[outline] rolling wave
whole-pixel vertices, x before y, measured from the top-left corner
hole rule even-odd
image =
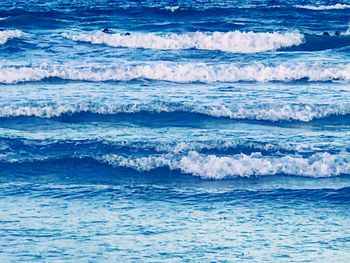
[[[102,32],[98,32],[85,34],[72,35],[65,33],[61,35],[74,41],[87,42],[94,44],[104,44],[109,46],[118,47],[156,49],[172,50],[187,49],[212,50],[217,50],[227,52],[248,53],[252,53],[269,51],[291,46],[300,45],[303,41],[304,36],[297,32],[291,32],[281,33],[277,32],[269,33],[242,32],[238,31],[233,31],[229,32],[221,32],[207,33],[199,32],[180,34],[171,33],[163,35],[159,35],[152,33],[134,33],[127,35],[118,33],[114,34],[106,34]]]
[[[281,174],[290,175],[313,177],[317,178],[335,176],[346,174],[350,174],[350,157],[349,153],[345,152],[333,155],[326,153],[321,153],[315,154],[308,158],[304,158],[296,156],[270,157],[263,156],[259,153],[253,153],[249,155],[241,154],[224,157],[219,157],[215,155],[203,155],[193,151],[187,155],[178,159],[170,154],[137,158],[128,158],[117,155],[107,155],[97,158],[98,160],[109,164],[116,167],[125,167],[137,170],[141,172],[149,171],[163,167],[167,167],[171,170],[180,170],[181,172],[208,179],[223,179],[229,177],[244,177],[261,176]]]
[[[335,10],[350,9],[350,5],[346,4],[336,3],[338,4],[332,5],[321,5],[317,6],[305,5],[296,5],[295,7],[303,9],[313,10],[317,11],[328,10]]]
[[[6,44],[8,40],[16,38],[20,38],[25,34],[22,31],[18,30],[3,30],[5,31],[0,31],[0,45]]]
[[[180,142],[173,141],[159,142],[142,141],[141,139],[135,142],[122,140],[116,140],[108,138],[96,138],[93,136],[80,137],[60,138],[51,138],[51,140],[46,138],[30,138],[30,135],[24,133],[14,131],[10,135],[10,131],[5,135],[1,135],[0,147],[0,151],[7,151],[9,154],[9,149],[16,148],[22,148],[22,153],[29,149],[36,153],[43,151],[52,151],[56,152],[65,151],[90,149],[94,149],[98,152],[118,151],[123,154],[142,150],[146,152],[150,151],[154,153],[168,152],[176,154],[189,152],[194,150],[199,152],[204,151],[241,151],[246,149],[250,149],[256,151],[275,151],[298,152],[298,153],[318,149],[317,146],[309,147],[309,145],[294,145],[279,143],[275,144],[271,143],[252,141],[234,138],[230,140],[216,139],[184,141]],[[35,148],[39,147],[42,149]]]
[[[15,132],[1,137],[0,146],[0,159],[4,162],[11,162],[17,158],[18,163],[25,158],[32,157],[36,160],[40,160],[40,156],[77,156],[109,154],[113,154],[133,156],[140,156],[160,154],[187,155],[190,151],[195,151],[202,154],[213,154],[217,155],[238,154],[250,154],[255,152],[259,152],[271,156],[281,156],[281,154],[297,154],[301,156],[309,156],[317,152],[327,152],[327,149],[317,144],[310,144],[296,143],[296,144],[277,142],[266,142],[251,140],[235,139],[228,139],[188,140],[177,142],[173,140],[159,141],[155,141],[151,142],[146,140],[130,141],[126,141],[122,139],[98,138],[86,136],[86,138],[78,137],[67,139],[53,137],[49,139],[33,139],[27,134],[16,134]],[[339,152],[339,149],[332,151]]]
[[[132,65],[122,65],[115,67],[82,67],[60,66],[51,66],[43,65],[31,67],[29,66],[18,67],[14,66],[6,66],[0,67],[0,83],[11,84],[21,82],[28,82],[39,81],[50,78],[57,78],[67,80],[92,81],[127,81],[141,79],[157,80],[183,83],[198,82],[208,83],[217,82],[269,82],[273,81],[288,82],[301,80],[314,81],[350,81],[350,64],[338,64],[336,65],[316,63],[312,64],[306,63],[284,64],[269,66],[259,63],[254,62],[249,65],[241,66],[232,63],[228,64],[185,63],[155,62],[155,63]]]
[[[79,159],[94,159],[101,163],[107,164],[117,168],[127,168],[141,172],[150,172],[158,169],[165,168],[171,171],[177,171],[206,179],[220,179],[240,177],[254,177],[276,175],[288,175],[321,178],[344,175],[350,175],[350,154],[346,151],[335,154],[331,154],[327,152],[320,153],[316,153],[308,157],[302,157],[298,155],[269,156],[265,156],[258,152],[254,152],[250,154],[241,153],[227,156],[219,156],[212,154],[202,154],[195,151],[191,151],[184,155],[180,155],[170,153],[150,155],[145,157],[128,157],[116,154],[109,154],[92,156],[90,155],[64,155],[52,156],[48,155],[42,156],[26,156],[18,158],[12,157],[8,157],[4,154],[0,154],[0,161],[3,163],[32,163],[53,160],[64,160],[68,158]]]
[[[74,104],[39,105],[25,106],[16,105],[8,106],[2,106],[0,110],[0,117],[4,118],[25,116],[29,117],[50,118],[70,114],[90,113],[104,115],[111,115],[123,113],[138,113],[142,112],[155,113],[161,113],[182,112],[187,115],[192,114],[199,114],[219,118],[223,118],[272,121],[294,121],[309,122],[313,120],[327,118],[333,116],[344,116],[350,114],[350,105],[345,103],[339,104],[267,104],[268,103],[228,106],[208,105],[204,106],[156,101],[157,102],[142,104],[143,103],[129,104],[102,104],[94,102]]]

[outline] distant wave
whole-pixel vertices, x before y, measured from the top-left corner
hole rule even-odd
[[[65,33],[61,35],[74,41],[88,42],[94,44],[104,44],[109,46],[118,47],[156,49],[172,50],[187,49],[212,50],[218,50],[226,52],[248,53],[252,53],[276,50],[285,47],[300,45],[303,41],[304,36],[297,32],[291,32],[281,33],[277,32],[271,33],[263,33],[247,32],[233,31],[231,32],[221,32],[207,33],[199,32],[180,34],[171,33],[169,34],[159,35],[152,33],[132,33],[131,35],[115,34],[106,34],[101,32],[73,35]]]
[[[265,65],[261,63],[252,63],[246,66],[240,66],[232,63],[228,64],[184,63],[168,63],[159,62],[154,63],[131,65],[122,65],[115,67],[104,68],[100,67],[47,66],[43,65],[35,67],[26,66],[22,67],[8,66],[0,67],[0,83],[12,84],[13,83],[33,81],[39,81],[48,78],[58,78],[68,80],[93,81],[126,81],[138,79],[145,79],[178,82],[180,83],[199,82],[207,83],[216,82],[262,82],[277,81],[288,82],[300,80],[315,81],[350,81],[350,64],[333,65],[316,63],[312,64],[305,63],[285,64],[270,66]]]
[[[164,10],[166,10],[170,11],[174,13],[175,11],[180,9],[180,7],[178,6],[166,6],[165,5]]]
[[[141,172],[148,171],[163,167],[167,167],[171,170],[179,170],[184,173],[190,174],[204,178],[217,179],[223,179],[229,177],[243,177],[262,176],[280,174],[313,177],[317,178],[335,176],[343,174],[350,174],[350,154],[346,152],[332,155],[328,153],[317,153],[308,158],[289,155],[281,157],[270,157],[264,156],[259,153],[253,153],[249,155],[243,154],[222,157],[214,155],[203,155],[193,151],[186,156],[177,158],[170,154],[158,155],[138,158],[126,157],[112,154],[103,156],[96,159],[116,167],[125,167],[137,170]]]
[[[328,10],[345,9],[350,9],[350,5],[346,4],[342,4],[338,3],[334,5],[322,5],[318,6],[304,5],[296,5],[297,8],[299,8],[311,10]]]
[[[173,103],[155,102],[150,104],[112,105],[108,105],[96,103],[84,104],[70,104],[21,106],[17,105],[11,106],[2,106],[0,110],[0,117],[5,118],[9,117],[30,116],[44,118],[58,117],[67,114],[91,113],[96,114],[109,115],[123,113],[130,113],[149,112],[153,113],[176,112],[183,112],[187,114],[201,114],[218,118],[223,117],[234,119],[261,120],[270,121],[297,121],[308,122],[317,119],[325,118],[336,115],[350,115],[350,104],[325,105],[291,104],[282,105],[276,104],[262,104],[238,106],[234,107],[207,105],[209,106],[184,105]]]
[[[6,44],[5,43],[9,40],[15,38],[19,38],[23,36],[25,34],[22,31],[18,30],[7,30],[3,31],[0,31],[0,45]]]

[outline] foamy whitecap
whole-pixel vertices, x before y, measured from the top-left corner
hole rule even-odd
[[[165,10],[171,11],[173,13],[181,8],[178,6],[165,6],[164,9]]]
[[[57,78],[69,80],[94,81],[126,81],[138,79],[145,79],[167,81],[183,83],[198,82],[208,83],[217,82],[262,82],[277,81],[288,82],[300,80],[317,81],[350,81],[350,64],[340,64],[336,65],[315,63],[317,64],[301,63],[285,64],[269,66],[259,63],[252,63],[249,65],[241,66],[233,63],[227,64],[185,63],[170,63],[156,62],[158,63],[140,64],[132,65],[124,64],[114,67],[86,67],[58,66],[49,66],[45,65],[34,67],[0,67],[0,83],[5,83],[9,84],[13,83],[33,81],[39,81],[48,78]]]
[[[7,30],[3,31],[0,31],[0,45],[6,44],[5,43],[9,40],[15,38],[19,38],[23,36],[25,34],[22,31],[18,30]]]
[[[295,155],[287,155],[280,157],[275,157],[265,156],[258,152],[253,153],[249,155],[243,153],[229,156],[204,155],[192,150],[185,156],[173,154],[162,154],[143,157],[126,157],[121,155],[109,154],[100,156],[78,155],[73,155],[72,158],[93,158],[100,162],[116,167],[124,167],[141,172],[149,172],[153,170],[165,167],[172,171],[177,171],[206,179],[220,179],[240,177],[253,177],[275,175],[279,174],[317,178],[323,178],[344,175],[350,175],[350,154],[347,152],[341,152],[337,154],[331,154],[327,152],[314,154],[307,158],[302,157]],[[65,158],[64,156],[28,157],[22,157],[19,159],[9,154],[0,154],[0,161],[8,163],[18,163],[42,161],[53,159]]]
[[[332,5],[321,5],[317,6],[305,5],[296,5],[295,7],[303,9],[313,10],[317,11],[326,10],[333,10],[350,9],[350,5],[346,4],[336,3],[338,4]]]
[[[182,104],[174,104],[162,102],[157,102],[145,104],[127,104],[123,105],[117,104],[100,104],[91,102],[83,104],[69,104],[45,105],[21,106],[20,105],[8,106],[3,105],[0,110],[0,117],[8,117],[31,116],[46,118],[57,117],[66,114],[73,114],[85,112],[100,114],[137,113],[138,112],[173,112],[180,111],[190,113],[197,113],[215,117],[225,117],[233,119],[265,120],[270,121],[297,121],[308,122],[316,119],[320,119],[335,115],[345,115],[350,114],[350,104],[323,105],[301,104],[284,104],[286,105],[272,104],[240,105],[234,107],[210,105],[206,106]]]
[[[178,157],[171,154],[134,158],[126,157],[111,154],[97,158],[98,160],[116,167],[125,167],[137,170],[142,172],[149,171],[162,167],[166,167],[172,170],[179,170],[184,173],[191,174],[202,178],[219,179],[223,179],[229,177],[244,177],[261,176],[281,174],[314,177],[324,177],[337,176],[343,174],[350,174],[350,154],[346,152],[342,152],[338,154],[322,153],[318,153],[306,158],[290,155],[279,157],[272,157],[264,156],[259,153],[252,153],[251,155],[241,154],[230,156],[203,155],[191,150],[186,156]]]
[[[248,53],[263,52],[302,44],[304,37],[300,32],[288,32],[282,33],[278,32],[268,33],[242,32],[238,31],[233,31],[229,32],[217,32],[209,33],[197,32],[181,34],[172,33],[159,35],[152,33],[133,33],[129,35],[117,34],[106,34],[102,32],[89,33],[85,34],[76,34],[78,35],[64,33],[61,35],[74,41],[88,42],[94,44],[104,44],[109,46],[118,47],[156,49],[173,50],[188,49],[211,50],[218,50],[226,52]]]

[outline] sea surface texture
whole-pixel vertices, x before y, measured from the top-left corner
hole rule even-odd
[[[199,0],[195,1],[135,0],[0,0],[0,262],[324,262],[350,262],[350,1],[302,0]]]

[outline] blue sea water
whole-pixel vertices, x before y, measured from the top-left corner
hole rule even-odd
[[[0,262],[246,262],[350,262],[350,1],[302,0],[220,0],[214,1],[118,0],[0,0]]]

